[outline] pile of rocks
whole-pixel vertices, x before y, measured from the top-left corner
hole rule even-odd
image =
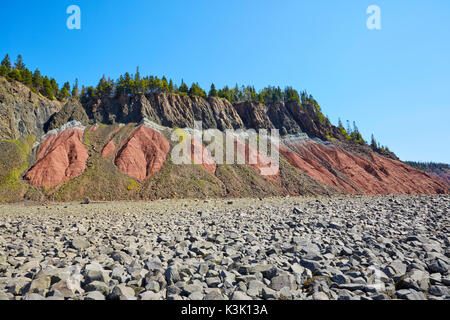
[[[193,201],[162,201],[150,203],[100,203],[41,206],[0,206],[0,299],[51,300],[76,299],[80,300],[131,299],[145,300],[164,299],[172,300],[231,299],[235,300],[264,299],[366,300],[377,299],[450,299],[449,254],[449,218],[450,196],[412,196],[356,197],[309,199],[294,198],[255,200],[248,199]]]

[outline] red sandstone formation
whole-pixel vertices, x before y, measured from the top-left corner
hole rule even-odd
[[[102,157],[107,157],[114,153],[116,147],[113,140],[112,140],[108,142],[108,143],[103,149],[101,153],[102,155]]]
[[[201,164],[201,166],[207,171],[212,174],[214,174],[216,170],[216,165],[215,161],[211,158],[207,149],[198,141],[192,138],[191,141],[191,160],[196,164],[202,163]]]
[[[267,178],[272,179],[279,179],[279,167],[271,167],[271,159],[263,155],[253,148],[252,148],[247,144],[245,144],[238,139],[235,139],[235,146],[236,154],[238,154],[245,159],[245,164],[247,164],[254,168],[259,174],[264,174]]]
[[[163,166],[170,148],[169,142],[159,132],[144,125],[142,125],[133,131],[130,135],[124,142],[122,146],[118,152],[114,161],[120,171],[134,178],[139,181],[143,182],[153,174],[159,171]]]
[[[285,141],[285,147],[280,147],[280,153],[294,166],[306,174],[317,180],[327,184],[345,193],[374,195],[379,194],[426,194],[447,193],[447,186],[428,174],[413,168],[401,162],[386,158],[374,153],[367,159],[361,156],[339,149],[334,146],[321,144],[311,140],[299,141]]]
[[[37,156],[37,160],[34,166],[26,173],[25,178],[31,184],[38,187],[53,187],[64,183],[79,176],[85,171],[88,154],[87,148],[82,144],[83,134],[83,130],[76,128],[70,128],[63,131],[58,134],[54,134],[48,137],[41,145]]]

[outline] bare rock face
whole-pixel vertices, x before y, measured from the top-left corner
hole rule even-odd
[[[302,132],[302,128],[294,119],[291,113],[284,102],[278,102],[271,105],[267,107],[267,114],[271,122],[273,123],[274,127],[279,129],[281,135],[297,133]]]
[[[327,184],[345,193],[373,195],[380,194],[436,194],[447,193],[447,187],[444,183],[421,171],[408,166],[401,162],[372,153],[368,158],[345,151],[330,144],[326,145],[309,139],[289,139],[284,141],[283,145],[280,149],[280,153],[295,167],[317,180]]]
[[[45,132],[59,128],[66,123],[73,121],[77,121],[84,125],[88,125],[89,119],[84,109],[78,100],[74,99],[69,101],[63,106],[61,110],[52,115],[44,127]],[[95,125],[92,129],[95,131],[97,128]]]
[[[231,103],[226,100],[218,98],[210,98],[206,99],[165,93],[157,94],[150,93],[145,95],[141,94],[132,97],[122,96],[115,98],[106,98],[90,101],[84,105],[89,117],[97,121],[105,123],[111,123],[118,122],[127,123],[134,122],[139,123],[145,118],[160,125],[171,127],[194,127],[194,121],[202,121],[204,129],[217,128],[220,130],[243,128],[244,126],[239,116]]]
[[[300,105],[298,102],[286,102],[285,107],[289,112],[289,114],[296,122],[299,125],[303,132],[307,133],[311,137],[317,137],[324,140],[326,139],[327,133],[332,136],[339,140],[343,140],[344,139],[340,131],[337,127],[333,126],[323,118],[319,116],[320,112],[320,108],[314,105],[306,103]]]
[[[144,125],[141,125],[131,133],[129,137],[124,142],[117,154],[114,162],[120,171],[142,182],[144,181],[153,174],[159,171],[165,163],[167,155],[170,149],[169,143],[165,137],[155,130]]]
[[[87,149],[82,142],[84,130],[77,127],[72,127],[64,130],[58,133],[51,134],[44,140],[40,146],[35,165],[27,172],[24,178],[31,184],[38,187],[54,187],[62,184],[81,175],[86,170],[86,162],[88,158],[88,153]]]
[[[267,114],[267,107],[263,105],[250,102],[243,102],[237,104],[234,106],[238,113],[244,124],[247,128],[251,128],[256,130],[264,128],[265,129],[270,129],[275,127],[270,120]]]
[[[0,77],[0,140],[9,139],[15,139],[32,134],[37,137],[44,135],[44,125],[48,120],[52,114],[60,110],[63,105],[57,101],[51,101],[34,93],[26,86],[18,82],[7,81],[4,77]]]

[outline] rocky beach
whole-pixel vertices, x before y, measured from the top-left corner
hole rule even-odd
[[[264,300],[276,299],[295,300],[387,300],[391,299],[424,300],[450,299],[449,257],[450,253],[449,195],[406,196],[382,196],[284,197],[261,199],[164,200],[151,202],[107,202],[44,204],[25,203],[0,206],[0,299],[9,300]]]

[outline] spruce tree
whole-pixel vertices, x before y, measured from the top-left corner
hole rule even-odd
[[[15,65],[15,69],[20,71],[25,70],[25,67],[26,69],[24,62],[23,64],[23,60],[22,55],[19,54],[16,61]]]
[[[191,96],[206,97],[206,92],[200,87],[198,83],[194,83],[191,86],[190,90],[189,88],[189,95]]]
[[[43,79],[39,70],[40,69],[36,69],[33,75],[32,79],[33,83],[33,86],[38,92],[42,90],[43,88]]]
[[[41,93],[46,97],[52,100],[54,99],[54,97],[52,85],[50,81],[46,75],[43,79],[43,87]]]
[[[11,64],[10,59],[8,54],[6,54],[5,58],[2,60],[1,65],[3,67],[8,71],[12,70],[11,69]]]
[[[36,91],[36,90],[33,86],[33,76],[32,72],[31,72],[27,69],[26,69],[21,72],[22,77],[22,81],[26,86],[30,88],[34,91]]]
[[[63,86],[60,93],[60,99],[66,99],[70,97],[70,86],[69,82],[65,82]]]
[[[371,145],[372,149],[376,150],[378,146],[378,145],[373,134],[371,136]]]
[[[78,79],[79,78],[75,79],[75,82],[73,86],[72,93],[71,92],[72,97],[77,97],[79,93],[78,84]]]
[[[188,93],[189,89],[187,85],[185,84],[183,78],[180,86],[179,89],[180,94],[181,93]]]
[[[212,82],[211,86],[208,96],[211,97],[217,97],[218,95],[218,93],[216,89],[214,84]]]
[[[169,84],[166,77],[164,76],[163,76],[161,81],[161,85],[163,92],[169,92]]]

